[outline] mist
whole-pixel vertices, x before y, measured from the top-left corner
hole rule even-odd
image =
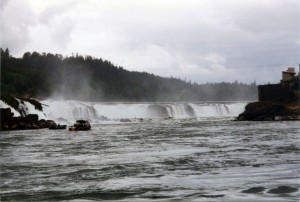
[[[50,81],[50,83],[53,83],[53,87],[51,90],[51,94],[49,98],[54,99],[76,100],[87,101],[93,101],[97,100],[102,99],[102,93],[101,86],[93,86],[92,73],[87,65],[70,64],[66,64],[61,67],[59,77],[60,77],[58,83],[56,78],[55,81]]]
[[[0,52],[3,54],[2,83],[2,92],[14,94],[45,98],[90,101],[104,101],[111,102],[115,101],[132,102],[171,102],[194,101],[228,101],[257,100],[257,88],[256,83],[246,84],[236,81],[231,83],[227,82],[198,84],[187,79],[183,79],[171,77],[163,77],[145,72],[128,71],[122,67],[114,65],[112,62],[90,56],[73,55],[65,58],[58,54],[44,53],[40,54],[36,52],[31,53],[29,52],[24,53],[23,58],[15,58],[9,55],[9,50]],[[10,79],[15,77],[19,79]]]

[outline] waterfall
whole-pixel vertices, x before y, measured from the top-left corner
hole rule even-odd
[[[44,111],[49,119],[61,119],[59,118],[66,119],[96,119],[98,118],[98,114],[95,108],[90,104],[77,101],[69,101],[49,100],[42,102],[48,106],[49,107],[44,107]]]
[[[40,120],[41,119],[47,119],[47,118],[44,112],[37,110],[34,105],[33,106],[30,102],[24,101],[21,103],[21,100],[16,98],[16,100],[20,103],[18,104],[22,104],[20,107],[24,111],[26,115],[31,114],[37,114]],[[15,114],[12,116],[17,117],[21,116],[20,112],[16,110],[2,101],[1,99],[0,102],[0,108],[10,108],[12,113]]]
[[[88,102],[70,101],[48,100],[42,102],[50,107],[45,107],[44,111],[48,119],[63,119],[70,120],[79,119],[98,120],[109,119],[111,120],[129,118],[129,119],[140,118],[167,118],[171,117],[176,119],[187,118],[212,117],[234,117],[243,112],[246,102],[218,103],[114,103]]]

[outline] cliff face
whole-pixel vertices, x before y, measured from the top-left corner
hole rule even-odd
[[[280,102],[267,101],[263,102],[258,102],[250,103],[245,107],[245,111],[238,116],[236,120],[243,121],[261,121],[282,120],[300,120],[300,114],[299,116],[300,111],[299,102]]]

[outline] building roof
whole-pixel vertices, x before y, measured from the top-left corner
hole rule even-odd
[[[282,71],[282,73],[295,74],[296,74],[295,69],[294,67],[287,67],[289,68],[285,71]]]

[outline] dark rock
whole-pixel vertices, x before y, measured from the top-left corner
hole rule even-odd
[[[33,129],[33,124],[29,123],[26,123],[25,128],[26,129]]]
[[[259,193],[264,191],[266,189],[263,187],[253,187],[246,190],[243,190],[242,193]]]
[[[102,121],[108,121],[111,120],[106,117],[102,115],[98,118]]]
[[[216,195],[204,194],[199,194],[201,195],[197,195],[197,197],[201,197],[210,198],[216,198],[223,197],[226,195],[220,194]]]
[[[13,117],[14,114],[12,113],[10,108],[2,108],[0,109],[0,113],[1,123],[0,121],[1,126],[1,130],[6,130],[10,127]]]
[[[295,102],[291,103],[277,102],[266,101],[264,102],[258,102],[250,103],[245,107],[245,111],[238,116],[236,120],[243,121],[263,121],[284,120],[292,120],[299,119],[299,103]],[[285,117],[294,117],[294,119],[283,118]]]
[[[260,164],[256,164],[252,165],[252,167],[260,167],[262,165]]]
[[[47,120],[47,127],[51,126],[52,125],[56,125],[55,121],[53,120]]]
[[[19,131],[20,130],[28,129],[27,126],[28,125],[24,122],[20,122],[18,123],[17,123]]]
[[[34,124],[32,124],[31,127],[31,129],[40,129],[40,127],[38,125]]]
[[[131,122],[131,120],[129,119],[120,119],[120,122]]]
[[[272,189],[269,190],[268,193],[275,194],[286,194],[296,192],[298,191],[298,188],[286,186],[279,186],[279,187]]]
[[[6,122],[5,124],[1,125],[1,130],[9,130],[9,126]]]
[[[36,114],[28,114],[26,117],[27,121],[32,122],[38,122],[38,115]]]
[[[0,109],[1,117],[1,121],[3,119],[7,120],[12,118],[14,114],[12,113],[10,108],[2,108]]]
[[[38,121],[38,124],[39,128],[48,128],[49,127],[47,121],[44,119],[42,119]]]
[[[9,130],[9,129],[12,130],[18,130],[19,128],[17,124],[12,125],[10,128],[6,129]]]
[[[18,130],[33,129],[37,129],[41,128],[38,119],[38,115],[36,114],[30,114],[25,117],[13,117],[14,114],[12,113],[10,108],[4,109],[2,108],[0,112],[1,114],[1,130]]]
[[[44,128],[46,125],[45,119],[44,121],[39,121],[39,118],[37,114],[30,114],[26,116],[22,117],[14,117],[14,115],[11,111],[11,108],[1,108],[0,111],[1,125],[0,129],[3,130],[18,130],[31,129],[35,129]],[[19,111],[19,104],[20,104],[18,100],[12,96],[4,94],[1,94],[1,99],[11,107],[16,110]],[[29,102],[34,105],[36,109],[41,110],[42,110],[42,104],[37,101],[31,98],[19,98],[21,101],[21,103],[25,100]],[[26,114],[24,111],[23,115]]]

